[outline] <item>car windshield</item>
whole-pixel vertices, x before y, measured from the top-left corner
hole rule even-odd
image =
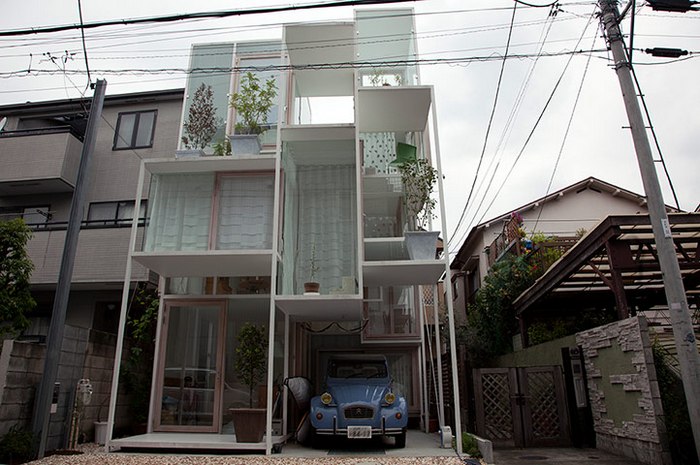
[[[375,360],[330,360],[328,368],[328,376],[335,378],[383,378],[388,377],[386,365],[383,361]]]

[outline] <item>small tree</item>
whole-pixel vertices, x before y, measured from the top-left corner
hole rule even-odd
[[[28,327],[30,322],[25,315],[36,307],[36,303],[30,292],[30,278],[34,267],[26,251],[26,245],[32,235],[31,229],[20,218],[0,223],[0,337],[7,335],[16,335]]]
[[[433,211],[436,205],[436,201],[431,196],[435,184],[437,180],[437,170],[431,166],[428,160],[424,159],[414,159],[402,163],[399,168],[404,189],[404,201],[408,218],[411,223],[418,231],[428,226],[429,221],[435,217]]]
[[[262,134],[266,129],[268,113],[275,103],[275,98],[277,95],[277,89],[274,77],[268,78],[262,86],[259,78],[251,72],[248,72],[241,77],[239,91],[233,94],[230,101],[230,105],[236,110],[237,116],[241,121],[237,122],[235,126],[235,134]]]
[[[238,345],[235,351],[236,355],[236,359],[234,367],[237,374],[240,379],[249,389],[249,407],[252,408],[253,404],[253,390],[256,386],[263,378],[266,373],[266,354],[267,338],[265,332],[264,326],[260,326],[250,323],[246,323],[241,329],[237,337]]]
[[[215,135],[218,129],[218,124],[220,119],[216,117],[216,108],[213,102],[213,91],[211,86],[202,83],[195,92],[188,113],[188,117],[184,124],[184,129],[187,135],[182,137],[182,141],[186,148],[191,149],[203,149],[207,147]]]

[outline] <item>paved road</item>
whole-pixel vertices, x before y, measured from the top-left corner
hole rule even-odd
[[[596,449],[556,448],[530,448],[526,449],[504,449],[494,450],[494,459],[495,465],[574,465],[583,464],[610,465],[642,465],[641,463],[624,457],[615,455]]]

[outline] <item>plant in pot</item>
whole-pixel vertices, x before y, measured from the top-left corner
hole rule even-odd
[[[320,283],[316,281],[316,274],[321,268],[317,265],[316,248],[315,243],[313,243],[311,251],[311,255],[309,259],[309,280],[304,283],[304,295],[318,295],[320,288]]]
[[[241,77],[238,92],[234,93],[230,100],[230,104],[236,111],[238,121],[235,126],[235,131],[231,138],[232,152],[237,155],[252,154],[259,154],[261,147],[259,135],[263,133],[267,128],[269,112],[276,102],[277,90],[274,76],[269,78],[263,83],[253,72],[247,72]]]
[[[20,425],[13,425],[5,435],[0,440],[0,460],[2,463],[15,464],[21,464],[30,461],[34,456],[34,449],[36,442],[34,434],[30,430],[18,427]]]
[[[157,290],[151,286],[141,284],[137,287],[127,321],[129,350],[121,373],[121,380],[129,399],[129,407],[130,417],[133,421],[132,428],[136,434],[145,434],[147,426],[155,346],[155,336],[159,302],[159,298]]]
[[[266,355],[267,345],[267,336],[264,326],[259,326],[252,323],[246,323],[242,327],[237,337],[238,345],[235,351],[236,357],[234,365],[234,369],[239,379],[248,387],[249,397],[249,408],[239,408],[229,409],[232,415],[237,442],[261,442],[265,432],[266,420],[266,408],[253,408],[253,393],[255,388],[264,378],[267,372],[267,359]]]
[[[188,116],[183,125],[185,134],[181,140],[185,149],[177,152],[177,156],[200,156],[204,155],[204,149],[208,147],[218,130],[221,120],[216,117],[216,108],[213,101],[213,91],[211,86],[202,83],[195,91],[191,104],[188,111]]]
[[[399,170],[404,190],[404,204],[408,222],[408,228],[404,233],[405,242],[410,258],[416,260],[435,259],[436,247],[439,231],[425,231],[431,220],[436,217],[433,212],[437,202],[431,196],[435,184],[437,180],[437,171],[426,159],[414,158],[402,162],[399,166]]]

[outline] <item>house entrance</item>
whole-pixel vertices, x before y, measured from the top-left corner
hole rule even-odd
[[[220,423],[221,379],[223,356],[222,344],[225,332],[224,318],[225,302],[207,302],[203,303],[185,302],[166,302],[162,335],[165,339],[160,352],[157,382],[157,402],[155,408],[155,419],[154,430],[159,431],[183,431],[218,432]]]
[[[474,370],[474,383],[476,407],[477,434],[493,441],[496,445],[522,447],[563,446],[570,445],[568,417],[566,407],[564,386],[561,368],[557,366],[510,368],[490,368]]]

